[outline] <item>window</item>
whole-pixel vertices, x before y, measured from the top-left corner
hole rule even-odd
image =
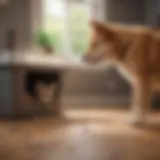
[[[90,16],[91,0],[44,0],[44,28],[49,32],[54,35],[55,45],[54,43],[55,50],[56,52],[60,54],[60,53],[64,54],[64,53],[68,54],[72,54],[73,53],[79,55],[85,52],[87,45],[87,44],[89,37],[88,23]]]

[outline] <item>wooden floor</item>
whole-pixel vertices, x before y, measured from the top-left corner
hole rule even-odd
[[[51,118],[37,118],[22,120],[0,120],[0,160],[160,160],[160,114],[152,114],[150,117],[150,122],[142,128],[132,128],[127,122],[127,118],[128,112],[120,110],[78,110],[74,111],[67,111],[66,114],[68,120],[61,121]]]

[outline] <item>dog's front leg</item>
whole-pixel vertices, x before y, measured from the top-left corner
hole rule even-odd
[[[146,115],[149,109],[151,98],[150,85],[146,78],[142,79],[144,80],[140,80],[134,84],[133,89],[132,106],[132,110],[131,115],[132,113],[131,119],[131,123],[134,125],[140,125],[144,124],[144,123],[146,119]]]

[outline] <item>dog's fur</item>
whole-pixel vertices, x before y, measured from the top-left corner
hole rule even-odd
[[[85,57],[86,60],[90,62],[97,62],[101,61],[112,62],[122,74],[124,76],[128,79],[131,84],[133,88],[133,116],[132,121],[133,119],[134,124],[140,124],[144,122],[146,113],[149,108],[151,96],[151,90],[156,88],[157,89],[160,83],[160,36],[159,32],[149,28],[141,26],[133,26],[111,25],[95,21],[91,22],[92,35],[88,51]]]

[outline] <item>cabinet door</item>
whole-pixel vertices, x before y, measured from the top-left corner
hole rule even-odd
[[[0,69],[0,116],[5,115],[3,116],[12,114],[13,106],[13,90],[12,73],[8,70],[10,69]]]

